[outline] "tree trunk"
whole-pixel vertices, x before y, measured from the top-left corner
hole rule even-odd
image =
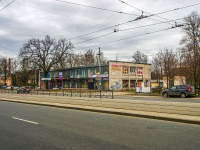
[[[45,88],[48,89],[49,89],[49,87],[48,82],[50,81],[45,80]],[[46,71],[44,71],[44,78],[47,78],[48,72]]]

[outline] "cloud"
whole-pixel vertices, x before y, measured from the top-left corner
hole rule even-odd
[[[165,13],[152,17],[142,19],[133,22],[125,23],[136,18],[143,13],[137,9],[143,10],[145,15],[155,14],[198,3],[198,0],[193,0],[189,1],[185,0],[180,1],[178,0],[171,1],[157,0],[141,0],[136,3],[131,0],[123,0],[134,7],[131,7],[122,3],[118,0],[103,0],[99,1],[83,0],[75,0],[70,2],[115,11],[129,13],[125,14],[86,7],[74,4],[74,5],[53,0],[36,0],[32,1],[24,0],[17,0],[4,10],[0,12],[0,55],[6,54],[7,57],[13,57],[17,55],[21,46],[31,38],[39,38],[43,39],[45,35],[49,35],[53,38],[57,39],[64,38],[68,39],[73,43],[81,43],[79,44],[75,44],[75,53],[79,53],[88,49],[92,49],[97,52],[99,47],[100,47],[107,59],[116,59],[116,57],[121,60],[131,60],[134,52],[138,50],[150,57],[156,53],[160,48],[165,47],[172,49],[178,48],[180,40],[183,35],[180,29],[173,29],[159,32],[158,30],[169,28],[174,25],[174,21],[169,23],[165,23],[144,27],[140,27],[143,26],[158,23],[161,21],[167,21],[175,19],[179,19],[188,16],[192,11],[196,11],[199,15],[199,5]],[[0,3],[0,9],[10,2],[3,0]],[[124,31],[119,31],[128,28],[135,28],[135,29]],[[114,29],[120,30],[114,34]],[[182,23],[182,20],[177,20],[178,23]],[[103,35],[110,33],[109,35],[103,36]],[[87,34],[87,36],[80,36]],[[79,38],[72,39],[72,38],[77,37]],[[100,30],[103,31],[94,32]],[[96,33],[88,34],[92,32]]]

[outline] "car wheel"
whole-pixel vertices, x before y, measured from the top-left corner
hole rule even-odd
[[[182,93],[180,94],[181,98],[185,98],[186,96],[186,94],[184,93]]]
[[[167,98],[168,96],[168,94],[167,93],[163,93],[163,97]]]

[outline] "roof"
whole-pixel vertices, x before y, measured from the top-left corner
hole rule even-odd
[[[119,62],[123,63],[127,63],[138,64],[150,65],[152,64],[146,63],[138,63],[125,61],[117,61],[113,60],[115,61],[111,60],[107,62],[114,62],[117,63],[117,62],[121,63]]]

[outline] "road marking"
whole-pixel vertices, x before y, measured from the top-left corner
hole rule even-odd
[[[39,123],[31,121],[18,118],[14,117],[11,117],[14,119],[26,122],[34,124],[39,124]]]

